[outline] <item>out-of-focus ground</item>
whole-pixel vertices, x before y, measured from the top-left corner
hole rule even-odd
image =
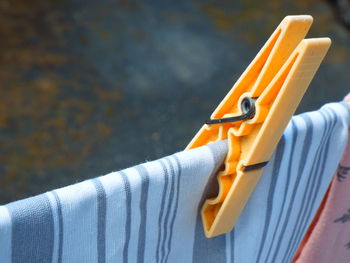
[[[3,203],[22,198],[160,157],[183,149],[242,72],[284,16],[290,14],[311,14],[315,18],[309,37],[330,36],[333,41],[331,49],[310,87],[297,112],[313,110],[328,102],[341,100],[350,89],[350,33],[337,17],[329,2],[312,0],[284,1],[216,1],[212,0],[192,1],[126,1],[106,0],[102,1],[24,0],[0,0],[0,201]]]

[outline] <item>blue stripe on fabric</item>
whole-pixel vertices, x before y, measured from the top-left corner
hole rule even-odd
[[[329,151],[332,135],[335,129],[337,122],[337,115],[334,113],[332,108],[329,108],[330,112],[331,111],[333,123],[332,124],[331,131],[328,135],[326,144],[325,149],[323,153],[324,153],[322,157],[321,164],[319,171],[321,171],[317,174],[319,174],[318,180],[316,184],[317,188],[312,199],[312,201],[308,212],[306,218],[307,219],[305,223],[310,222],[312,214],[311,216],[311,212],[313,207],[314,207],[317,195],[320,190],[320,187],[323,176],[322,176],[324,171],[325,171],[326,160],[328,159],[327,157],[329,153]],[[305,227],[302,229],[305,229],[306,225]]]
[[[270,225],[271,216],[273,208],[273,200],[275,192],[275,189],[277,181],[277,176],[279,173],[281,165],[281,160],[282,160],[285,147],[285,139],[284,135],[283,135],[277,147],[275,154],[275,158],[273,167],[272,172],[271,182],[270,184],[269,191],[267,199],[267,203],[265,219],[265,223],[261,240],[257,258],[257,262],[260,262],[261,253],[262,253],[266,238]]]
[[[293,254],[300,242],[303,234],[307,227],[307,226],[311,219],[311,214],[312,210],[315,206],[316,198],[320,188],[322,177],[326,162],[326,157],[328,153],[330,144],[331,135],[333,132],[336,125],[337,119],[335,113],[331,118],[332,122],[329,127],[326,128],[327,134],[323,140],[324,142],[326,139],[326,143],[322,143],[322,148],[320,153],[317,159],[317,163],[316,165],[317,169],[312,177],[314,178],[311,184],[312,188],[309,195],[307,200],[312,200],[307,203],[306,207],[303,212],[302,217],[301,215],[302,220],[296,233],[295,237],[295,241],[292,246],[293,250],[291,248],[286,259],[287,260],[294,255]],[[323,115],[322,111],[319,112]]]
[[[97,217],[98,221],[97,226],[97,247],[98,263],[102,263],[106,262],[106,216],[107,210],[106,212],[107,206],[106,193],[104,188],[99,178],[96,178],[92,180],[92,181],[96,190],[97,196]]]
[[[177,179],[176,186],[176,192],[175,194],[176,198],[175,202],[175,206],[172,218],[170,224],[170,233],[168,241],[167,253],[165,258],[164,262],[167,262],[170,252],[171,248],[171,244],[173,232],[174,225],[177,213],[179,198],[180,185],[181,181],[182,170],[180,162],[177,156],[175,155],[171,156],[173,157],[177,166],[177,174],[174,173],[174,177]]]
[[[53,254],[54,238],[54,221],[49,200],[45,194],[44,194],[11,203],[6,206],[11,217],[12,225],[12,262],[35,263],[39,262],[44,263],[51,263]]]
[[[166,199],[166,195],[168,186],[168,180],[169,174],[168,176],[168,171],[163,161],[163,159],[162,158],[159,162],[162,168],[164,176],[164,186],[162,194],[161,204],[160,211],[158,219],[158,236],[157,243],[156,258],[156,262],[160,262],[160,249],[163,231],[162,231],[164,212]]]
[[[328,116],[325,116],[321,110],[320,113],[325,121],[326,125],[325,131],[322,136],[321,141],[317,149],[316,153],[308,179],[306,188],[304,192],[303,198],[304,201],[301,208],[299,211],[296,224],[295,223],[293,234],[291,239],[293,242],[290,241],[290,246],[288,246],[288,249],[284,256],[285,262],[291,257],[293,252],[295,248],[295,242],[298,242],[298,237],[300,232],[302,232],[304,223],[306,221],[305,218],[307,212],[311,204],[310,200],[312,199],[313,194],[318,186],[316,186],[316,182],[317,178],[320,173],[319,171],[323,160],[322,156],[324,155],[325,141],[329,135],[331,130],[330,128]],[[307,118],[310,123],[311,121],[310,116],[306,116],[303,118]]]
[[[138,242],[138,253],[137,262],[139,263],[144,262],[145,245],[146,237],[146,231],[147,209],[148,193],[149,187],[149,177],[148,173],[146,169],[143,165],[139,165],[135,167],[141,177],[141,190],[140,211],[140,216],[141,220],[139,229]]]
[[[303,144],[300,159],[297,176],[295,185],[294,186],[292,192],[291,199],[290,199],[287,211],[279,236],[277,240],[277,245],[273,255],[272,260],[265,261],[268,262],[276,262],[276,258],[278,254],[280,251],[280,246],[282,243],[282,239],[284,235],[289,221],[290,215],[292,212],[293,201],[294,201],[301,180],[301,176],[305,167],[306,162],[307,158],[312,140],[313,128],[312,124],[311,126],[306,123],[306,133]]]
[[[331,114],[332,122],[330,131],[327,136],[327,141],[325,145],[325,149],[324,149],[322,158],[320,162],[321,163],[319,171],[321,171],[316,174],[319,174],[317,183],[315,184],[317,187],[311,202],[310,207],[307,214],[305,222],[311,220],[311,211],[315,204],[316,198],[320,189],[320,187],[323,176],[322,176],[325,169],[326,162],[329,151],[332,135],[336,126],[337,122],[337,116],[333,111],[333,109],[329,108]]]
[[[170,214],[172,210],[174,196],[175,188],[175,178],[174,169],[170,160],[169,161],[169,157],[166,157],[165,160],[170,168],[170,190],[166,212],[164,222],[164,237],[161,248],[161,262],[164,262],[165,258],[165,249],[166,243],[168,236],[168,229],[170,232],[169,225],[169,220]]]
[[[211,238],[206,238],[205,234],[204,234],[202,222],[200,214],[201,208],[201,203],[200,203],[197,210],[198,215],[196,221],[194,237],[193,253],[192,258],[192,263],[212,263],[226,262],[226,253],[224,253],[224,249],[226,246],[226,239],[225,235],[222,235]]]
[[[62,262],[63,240],[63,222],[62,207],[58,194],[54,191],[50,192],[52,193],[55,199],[57,207],[58,221],[58,256],[57,263],[61,263]]]
[[[270,246],[267,250],[267,254],[264,262],[267,262],[267,260],[270,256],[271,251],[272,251],[277,232],[280,226],[280,224],[282,220],[282,216],[285,210],[284,208],[285,208],[286,199],[290,183],[292,166],[292,161],[294,157],[294,151],[298,135],[298,131],[295,124],[293,118],[290,123],[291,123],[291,131],[292,129],[291,140],[292,140],[290,157],[289,159],[287,171],[286,182],[284,189],[284,193],[282,201],[281,209],[278,216],[277,217],[277,224],[274,230],[271,241]]]
[[[130,183],[128,178],[124,171],[120,171],[119,173],[122,179],[124,185],[124,189],[126,197],[125,202],[126,212],[125,231],[125,238],[123,250],[123,262],[126,263],[128,262],[128,255],[129,245],[131,233],[131,197],[132,199],[131,192]]]
[[[322,135],[320,142],[317,148],[316,153],[313,160],[310,172],[308,176],[306,186],[303,192],[302,200],[304,200],[301,205],[300,209],[299,209],[296,222],[294,222],[294,226],[292,231],[292,235],[289,240],[286,253],[284,255],[282,262],[287,261],[292,250],[293,245],[296,241],[297,231],[298,233],[302,220],[303,222],[303,217],[308,205],[314,187],[315,181],[319,166],[320,156],[322,153],[325,138],[329,132],[329,126],[327,120],[323,114],[321,113],[323,119],[326,124],[326,128]],[[301,115],[308,127],[313,125],[311,118],[307,115]]]

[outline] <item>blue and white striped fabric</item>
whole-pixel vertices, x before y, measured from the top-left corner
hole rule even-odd
[[[250,200],[244,210],[233,232],[211,239],[205,238],[198,212],[208,181],[213,179],[227,152],[226,142],[222,141],[189,151],[181,152],[159,160],[147,163],[23,200],[0,206],[0,262],[168,262],[290,262],[293,255],[319,205],[339,161],[347,141],[350,120],[349,107],[341,102],[325,105],[321,110],[293,117]]]

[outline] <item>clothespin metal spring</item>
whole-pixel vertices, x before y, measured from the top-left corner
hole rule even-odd
[[[241,107],[242,115],[232,117],[215,119],[211,119],[206,121],[205,124],[211,125],[214,124],[219,124],[224,123],[241,121],[249,119],[252,119],[255,115],[256,110],[255,109],[255,102],[257,98],[254,98],[246,97],[242,100]]]
[[[259,98],[255,97],[254,98],[248,97],[244,97],[240,105],[241,107],[242,114],[238,116],[230,117],[226,118],[212,119],[206,121],[205,123],[209,125],[226,123],[230,122],[234,122],[246,120],[254,118],[256,112],[255,103],[255,101]],[[262,168],[269,162],[267,161],[263,162],[246,166],[243,167],[243,171],[249,171]]]

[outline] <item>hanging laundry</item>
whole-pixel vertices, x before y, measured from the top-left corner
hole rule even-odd
[[[306,113],[293,117],[267,166],[254,192],[244,209],[234,229],[231,233],[208,239],[204,235],[199,213],[203,200],[208,197],[209,191],[208,187],[216,177],[216,172],[221,165],[227,153],[227,141],[220,141],[130,168],[5,205],[0,207],[0,262],[201,262],[290,262],[325,193],[335,171],[347,142],[350,119],[350,109],[346,103],[332,103],[324,106],[318,111]],[[339,221],[338,225],[347,224]]]
[[[198,222],[194,254],[195,262],[213,262],[217,258],[222,258],[218,262],[290,262],[316,212],[337,167],[337,162],[340,158],[347,141],[349,117],[349,107],[345,102],[336,104],[327,104],[318,111],[306,113],[293,117],[286,130],[272,158],[266,168],[253,194],[248,202],[233,231],[224,237],[220,236],[214,241],[203,238],[201,227]],[[210,251],[200,260],[202,251]],[[226,247],[224,251],[219,247]]]
[[[350,181],[350,137],[348,143],[342,158],[335,173],[327,193],[318,212],[309,228],[308,233],[305,237],[293,261],[305,263],[317,262],[321,263],[336,262],[350,262]],[[350,96],[344,99],[350,101]]]

